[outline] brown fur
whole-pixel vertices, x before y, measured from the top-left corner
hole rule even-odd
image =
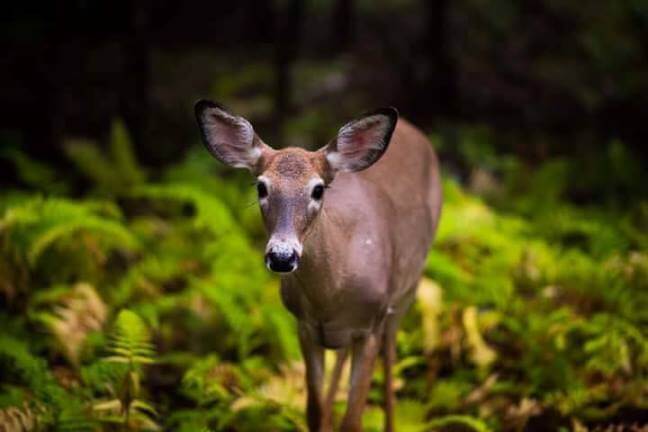
[[[396,128],[389,148],[382,159],[364,171],[355,173],[339,173],[330,181],[331,174],[323,152],[309,153],[299,149],[284,149],[271,156],[263,173],[286,194],[300,194],[311,177],[319,176],[330,183],[320,212],[311,218],[306,212],[307,197],[290,210],[297,235],[305,248],[298,270],[282,277],[282,298],[286,306],[298,319],[302,344],[309,373],[309,392],[322,395],[321,377],[314,372],[321,369],[321,348],[350,349],[354,358],[349,406],[341,430],[352,431],[360,430],[361,417],[371,378],[371,371],[380,346],[384,343],[386,370],[391,370],[395,334],[400,320],[413,300],[429,246],[438,222],[441,204],[441,192],[437,159],[426,137],[410,124],[401,120]],[[309,422],[312,430],[331,431],[330,406],[324,406],[324,398],[309,396]],[[394,397],[390,378],[385,388],[388,413],[386,417],[387,430],[392,430]],[[269,212],[286,210],[285,205],[282,209],[270,208]]]

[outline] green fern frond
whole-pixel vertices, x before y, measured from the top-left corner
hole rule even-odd
[[[476,432],[492,432],[491,428],[486,423],[479,419],[471,416],[463,415],[448,415],[431,421],[426,424],[426,426],[421,429],[421,432],[426,432],[450,430],[455,430],[459,427]]]
[[[83,243],[79,241],[79,233],[86,233],[103,245],[103,249],[116,248],[134,249],[137,245],[137,240],[123,225],[119,219],[113,216],[117,211],[109,206],[99,206],[95,203],[90,204],[71,201],[66,199],[48,198],[35,198],[16,207],[10,208],[0,220],[0,235],[4,243],[4,247],[29,262],[31,266],[36,266],[44,251],[58,243],[74,244],[83,247]],[[106,207],[113,215],[108,216],[101,213]]]
[[[130,189],[142,183],[146,176],[144,169],[138,165],[135,157],[131,140],[123,122],[118,119],[113,122],[111,133],[109,150],[108,154],[104,154],[94,142],[87,140],[69,140],[65,147],[67,155],[84,175],[93,181],[98,192],[107,195],[119,195],[128,193]]]
[[[233,365],[221,362],[216,355],[210,355],[198,360],[185,372],[182,381],[182,389],[183,393],[195,401],[201,406],[206,406],[214,402],[221,401],[226,401],[232,399],[232,394],[228,389],[239,386],[241,377],[239,369]]]
[[[227,207],[217,198],[191,185],[179,183],[166,184],[145,185],[135,189],[132,194],[135,197],[147,198],[155,200],[169,201],[184,204],[188,204],[193,212],[192,218],[197,228],[204,229],[218,235],[238,230],[238,229]]]
[[[24,341],[13,338],[9,336],[0,334],[0,371],[3,382],[24,386],[34,393],[35,397],[46,402],[53,402],[66,399],[64,390],[57,385],[48,368],[47,363],[43,360],[34,356],[30,353],[27,345]]]
[[[65,391],[56,381],[45,361],[32,355],[27,345],[24,341],[0,334],[0,382],[12,384],[26,388],[30,395],[29,400],[42,409],[34,411],[38,416],[39,424],[51,426],[55,430],[92,430],[91,428],[85,429],[81,427],[69,428],[65,425],[90,425],[92,422],[85,411],[82,401]]]
[[[141,369],[143,365],[153,363],[156,353],[150,341],[150,335],[148,327],[138,315],[127,309],[123,309],[118,315],[114,324],[114,329],[108,344],[108,356],[102,359],[105,364],[112,363],[125,366],[124,374],[111,384],[111,399],[98,401],[93,404],[93,411],[97,414],[97,419],[105,423],[112,423],[121,424],[125,430],[132,431],[145,430],[149,431],[160,430],[159,426],[154,419],[157,415],[155,408],[142,398]],[[111,367],[106,376],[118,371]],[[85,376],[88,377],[88,369]]]
[[[57,422],[55,429],[56,432],[92,432],[96,431],[97,425],[96,421],[88,416],[85,410],[82,411],[71,409],[62,412]],[[79,415],[81,411],[84,415]]]
[[[10,161],[13,165],[19,179],[26,185],[39,191],[55,194],[63,194],[67,192],[68,186],[60,178],[54,168],[40,161],[33,159],[27,154],[14,147],[1,148],[0,151],[0,159],[5,159]]]
[[[80,373],[84,386],[94,394],[108,393],[112,396],[116,395],[115,384],[123,382],[125,377],[129,369],[129,365],[122,363],[107,362],[100,358],[96,361],[80,368]]]
[[[144,169],[138,163],[135,156],[134,147],[132,141],[125,124],[122,119],[115,119],[112,124],[110,139],[110,155],[118,174],[124,178],[128,184],[135,185],[143,183],[146,176]]]
[[[155,351],[150,341],[150,335],[147,327],[140,317],[135,313],[126,309],[120,312],[116,320],[113,333],[109,341],[108,351],[110,352],[110,356],[104,358],[105,361],[133,365],[149,364],[154,362]]]

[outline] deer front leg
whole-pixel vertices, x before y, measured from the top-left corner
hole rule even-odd
[[[341,377],[348,353],[348,348],[341,348],[336,353],[336,362],[333,370],[331,375],[329,387],[327,393],[325,405],[331,414],[332,415],[333,410],[333,406],[335,402],[335,398],[337,394],[339,383]]]
[[[380,332],[372,332],[366,336],[358,339],[353,342],[352,351],[352,361],[350,383],[350,388],[348,398],[347,409],[341,425],[341,431],[346,432],[357,432],[362,431],[362,415],[370,387],[375,360],[380,347]]]
[[[393,384],[392,368],[395,361],[396,353],[396,335],[398,324],[397,318],[393,315],[389,315],[386,320],[383,338],[384,340],[382,349],[384,370],[384,392],[385,432],[394,432],[394,414],[395,398]]]
[[[300,345],[305,364],[306,370],[307,402],[307,419],[308,427],[310,432],[328,432],[332,430],[331,419],[330,413],[324,403],[323,396],[324,356],[324,349],[315,343],[311,333],[305,324],[300,323],[298,330]]]

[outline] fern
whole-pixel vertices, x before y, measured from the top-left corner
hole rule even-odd
[[[189,208],[192,213],[191,218],[196,228],[205,230],[216,235],[220,235],[238,230],[234,221],[227,207],[217,198],[189,184],[177,183],[169,184],[155,184],[145,185],[135,189],[132,192],[132,196],[150,199],[165,202],[173,202],[190,206]]]
[[[60,263],[75,256],[78,264],[84,263],[91,268],[100,264],[105,258],[105,252],[112,249],[134,250],[137,246],[137,241],[120,221],[117,207],[108,203],[90,202],[80,203],[65,199],[49,198],[34,198],[18,206],[8,209],[0,221],[0,237],[3,255],[23,269],[36,268],[41,264],[40,259],[47,252],[52,250],[54,255],[49,265],[57,265],[61,274]],[[82,269],[68,269],[73,273],[79,273]]]
[[[206,406],[212,403],[220,401],[231,401],[233,396],[231,390],[240,387],[241,373],[235,366],[221,362],[216,355],[210,355],[195,362],[185,373],[182,380],[182,392],[202,406]]]
[[[49,370],[47,364],[41,359],[33,356],[25,343],[7,336],[0,334],[0,380],[5,386],[9,383],[25,388],[32,395],[29,399],[36,409],[30,408],[29,412],[39,424],[52,427],[56,430],[69,430],[86,431],[91,430],[93,423],[86,413],[85,408],[81,400],[66,392],[56,381]],[[20,407],[16,408],[25,415],[27,413]]]
[[[29,187],[43,192],[55,194],[63,194],[69,190],[68,185],[61,180],[57,174],[56,170],[44,163],[33,159],[18,149],[10,147],[0,149],[0,159],[8,159],[13,165],[20,181]]]
[[[4,409],[0,409],[0,429],[4,432],[26,432],[35,430],[38,426],[38,416],[30,406],[26,402],[21,406],[12,406]]]
[[[139,316],[130,310],[122,310],[117,317],[108,347],[109,355],[102,360],[106,362],[127,365],[124,377],[114,385],[114,398],[93,403],[93,409],[100,414],[99,419],[104,422],[121,424],[128,430],[160,430],[154,419],[157,415],[155,408],[142,398],[141,385],[142,366],[154,362],[155,351],[151,343],[148,329]]]
[[[480,432],[491,432],[491,430],[486,423],[479,419],[474,417],[462,415],[448,415],[428,422],[426,426],[420,430],[423,432],[427,432],[449,430],[457,430],[457,428],[464,428],[469,431]]]
[[[82,173],[92,180],[98,193],[111,196],[127,194],[132,187],[142,184],[146,176],[143,169],[138,165],[135,157],[131,140],[123,122],[119,120],[115,120],[112,125],[108,155],[104,154],[95,143],[85,140],[69,140],[66,144],[66,152],[68,156]]]
[[[35,321],[42,323],[54,337],[59,350],[63,352],[72,365],[78,366],[81,349],[85,340],[91,332],[101,330],[107,314],[107,307],[92,285],[85,283],[78,283],[71,289],[65,289],[61,291],[54,289],[45,292],[49,295],[33,295],[32,304],[35,309],[30,313],[30,317]]]
[[[648,339],[642,330],[629,322],[609,314],[596,314],[589,320],[583,323],[581,328],[589,337],[583,348],[588,357],[586,368],[592,371],[601,373],[605,376],[611,377],[617,374],[631,374],[635,373],[642,374],[648,373]]]
[[[114,332],[109,343],[109,351],[111,355],[103,360],[118,363],[125,363],[134,368],[141,365],[153,363],[153,359],[155,352],[150,341],[150,336],[147,327],[138,315],[129,310],[122,310],[117,317],[114,327]]]
[[[259,249],[264,234],[247,173],[225,174],[200,148],[192,150],[182,162],[159,173],[160,183],[145,183],[146,175],[137,164],[125,127],[116,121],[106,152],[94,143],[68,142],[70,155],[104,200],[45,198],[17,190],[0,193],[0,395],[0,420],[15,429],[85,431],[108,430],[293,430],[305,427],[303,413],[304,389],[293,318],[279,302],[278,281],[265,271]],[[405,430],[518,430],[532,417],[552,416],[565,425],[569,418],[589,426],[645,408],[648,342],[644,328],[648,318],[648,204],[639,201],[626,210],[576,207],[563,200],[571,186],[572,160],[553,161],[530,176],[521,163],[496,157],[487,128],[458,133],[461,156],[476,172],[503,173],[503,184],[494,176],[479,184],[475,175],[467,189],[447,177],[443,182],[445,205],[436,243],[426,263],[426,278],[418,290],[417,305],[405,319],[396,343],[400,360],[394,369],[398,394],[397,423]],[[60,174],[20,155],[10,155],[24,185],[56,193]],[[383,419],[378,388],[372,388],[364,421],[367,428],[379,429]],[[611,149],[617,186],[636,189],[622,171],[629,157],[616,143]],[[149,325],[155,327],[160,353],[152,346]],[[159,363],[149,381],[145,378],[152,362]],[[102,330],[110,316],[116,318],[110,331]]]

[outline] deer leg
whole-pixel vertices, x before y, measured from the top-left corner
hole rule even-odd
[[[306,369],[307,405],[307,419],[308,427],[310,432],[327,432],[332,430],[332,426],[330,423],[330,417],[326,412],[326,408],[322,397],[323,389],[324,363],[324,349],[315,343],[311,334],[305,325],[300,324],[298,330],[300,346],[304,360]]]
[[[327,412],[331,417],[330,418],[331,424],[333,419],[333,406],[335,402],[335,397],[339,387],[339,383],[348,354],[348,348],[343,348],[336,351],[336,362],[332,372],[328,389],[326,394],[325,405]]]
[[[357,432],[362,431],[362,416],[370,386],[373,373],[373,368],[380,346],[380,332],[374,332],[362,338],[355,340],[352,347],[352,364],[347,409],[342,422],[341,431],[346,432]]]
[[[398,325],[397,319],[393,315],[387,316],[383,339],[383,348],[384,384],[384,405],[385,419],[384,428],[385,432],[394,432],[394,414],[395,398],[393,384],[392,368],[395,361],[396,353],[395,339]]]

